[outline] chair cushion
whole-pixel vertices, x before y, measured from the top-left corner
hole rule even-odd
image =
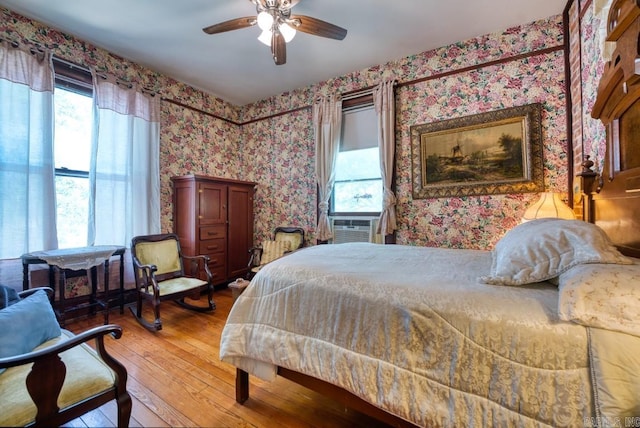
[[[291,241],[264,241],[262,247],[263,250],[262,253],[260,265],[264,265],[283,256],[286,252],[291,251]]]
[[[40,290],[16,303],[0,310],[0,359],[30,352],[37,346],[44,342],[60,335],[60,328],[45,290]]]
[[[88,345],[82,344],[60,354],[61,358],[65,365],[67,372],[58,401],[58,406],[62,410],[82,400],[89,398],[107,390],[115,384],[115,375],[111,370]],[[0,414],[0,426],[23,426],[35,420],[37,410],[28,393],[26,386],[26,378],[30,371],[32,364],[8,368],[4,373],[0,374],[0,403],[2,403],[2,410]],[[60,341],[74,336],[70,331],[62,330],[59,336],[43,344],[35,349],[41,349],[51,346]]]
[[[290,242],[290,251],[295,250],[301,247],[303,243],[302,240],[303,239],[302,234],[295,232],[277,232],[274,238],[277,241],[286,241]]]
[[[177,243],[174,239],[167,239],[167,240],[155,242],[138,242],[135,247],[136,256],[142,264],[147,264],[156,265],[158,269],[156,273],[158,275],[181,270],[180,260]]]
[[[159,282],[160,296],[169,295],[189,290],[194,289],[194,290],[207,284],[207,282],[197,278],[185,277],[180,277]],[[151,291],[152,287],[147,290]]]

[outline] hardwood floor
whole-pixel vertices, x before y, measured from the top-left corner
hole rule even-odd
[[[151,333],[140,326],[126,307],[122,316],[116,308],[110,312],[110,323],[122,325],[124,332],[120,340],[105,339],[107,350],[126,366],[128,371],[127,388],[132,397],[133,407],[130,425],[141,427],[192,427],[196,426],[213,427],[386,427],[386,425],[342,406],[334,401],[282,378],[267,383],[252,376],[250,399],[241,406],[235,400],[235,367],[219,361],[219,346],[221,331],[233,302],[230,290],[224,289],[213,294],[218,308],[212,313],[199,313],[186,310],[171,302],[162,303],[163,331]],[[99,409],[68,423],[68,427],[114,427],[116,419],[116,402],[110,402]],[[66,328],[77,333],[102,323],[102,315],[92,317],[67,323]]]

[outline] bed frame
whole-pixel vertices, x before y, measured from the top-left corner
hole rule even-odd
[[[608,40],[617,42],[612,61],[607,63],[598,88],[597,99],[591,117],[602,120],[607,132],[607,143],[604,167],[602,173],[595,171],[593,162],[586,156],[582,172],[578,174],[582,182],[584,220],[594,223],[603,229],[622,253],[628,256],[640,258],[640,62],[640,56],[637,52],[640,41],[640,11],[635,0],[617,0],[612,5],[608,20]],[[396,427],[414,427],[410,423],[374,406],[345,390],[318,379],[280,367],[277,374],[299,384],[337,400],[347,406]],[[237,368],[236,387],[236,401],[243,403],[249,398],[249,374]]]
[[[624,0],[616,0],[611,6],[607,22],[607,40],[617,43],[611,61],[606,63],[598,88],[597,98],[592,111],[592,117],[601,120],[606,128],[607,139],[604,166],[601,174],[591,168],[593,163],[588,159],[583,163],[583,172],[578,175],[582,178],[585,197],[585,220],[595,223],[603,229],[624,255],[640,258],[640,182],[640,109],[640,57],[638,50],[640,31],[640,10],[636,1]]]
[[[405,427],[414,427],[416,426],[365,401],[348,391],[332,384],[310,376],[288,369],[282,367],[278,367],[277,374],[280,376],[335,400],[341,403],[346,407],[360,412],[383,422],[391,426],[400,428]],[[241,369],[237,369],[236,378],[236,401],[243,404],[249,397],[249,374]]]

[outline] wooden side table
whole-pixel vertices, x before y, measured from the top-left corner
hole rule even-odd
[[[228,284],[228,286],[232,291],[232,295],[234,302],[235,302],[242,292],[247,288],[250,283],[250,281],[239,278],[237,280]]]
[[[79,305],[72,307],[67,307],[65,300],[65,279],[87,274],[91,276],[92,287],[88,305],[92,312],[96,306],[100,306],[105,312],[105,324],[108,324],[109,302],[109,258],[115,256],[120,256],[119,288],[119,299],[121,314],[124,310],[124,255],[127,248],[116,246],[96,246],[67,249],[52,250],[23,254],[21,258],[23,266],[23,290],[29,290],[29,264],[47,264],[49,268],[49,282],[54,291],[58,289],[59,295],[59,308],[58,314],[61,325],[64,325],[64,312],[79,309],[87,305]],[[97,292],[97,267],[101,263],[104,267],[104,299],[98,299]],[[58,287],[55,284],[55,272],[59,276]]]

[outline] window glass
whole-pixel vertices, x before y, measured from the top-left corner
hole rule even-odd
[[[56,197],[58,241],[60,248],[68,248],[86,246],[88,229],[88,202],[89,198],[88,177],[92,129],[92,96],[68,90],[57,85],[54,93],[55,121],[54,153],[56,173]]]
[[[89,170],[92,124],[92,97],[65,89],[57,86],[54,94],[55,112],[55,138],[54,142],[55,152],[55,167],[88,172]]]
[[[380,175],[379,150],[377,146],[372,148],[339,152],[336,168],[336,178],[333,195],[333,208],[335,213],[377,213],[381,211],[382,201],[382,183]]]

